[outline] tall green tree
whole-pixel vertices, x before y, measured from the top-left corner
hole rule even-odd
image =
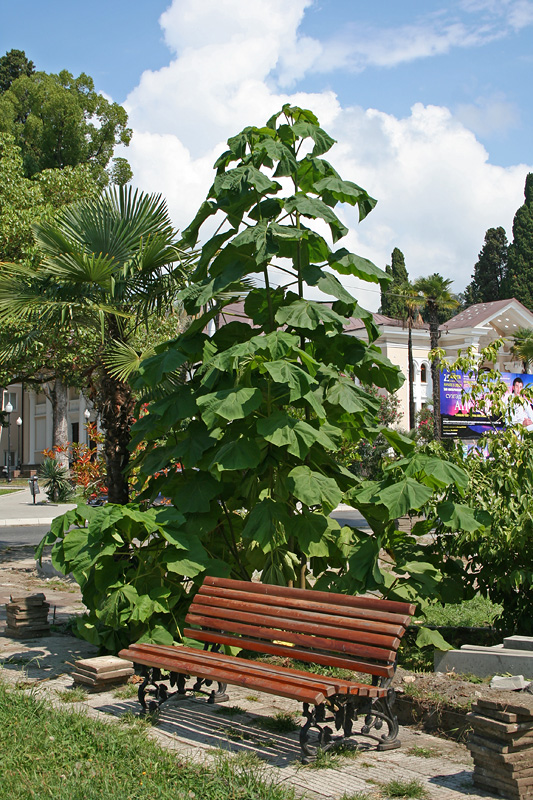
[[[465,293],[464,304],[469,305],[477,303],[484,303],[504,299],[504,282],[507,269],[508,249],[507,235],[503,227],[487,229],[483,247],[479,254],[472,277],[472,281],[466,288]]]
[[[33,227],[41,259],[37,268],[14,264],[5,265],[0,284],[0,321],[17,316],[33,325],[69,332],[74,338],[86,331],[98,332],[101,343],[98,365],[98,379],[94,382],[92,399],[105,432],[105,450],[110,502],[122,504],[128,501],[128,483],[124,472],[129,460],[128,446],[135,402],[128,377],[138,366],[140,357],[133,347],[133,341],[139,329],[147,326],[152,316],[164,316],[172,309],[177,289],[183,286],[190,254],[177,247],[175,234],[164,202],[160,196],[144,194],[121,187],[108,190],[97,198],[78,202],[59,211],[54,219],[37,222]]]
[[[0,95],[9,89],[14,80],[23,75],[30,76],[36,71],[33,62],[27,59],[24,51],[13,49],[0,58]]]
[[[525,185],[525,202],[516,212],[513,222],[513,241],[509,247],[506,283],[507,296],[515,298],[524,304],[529,310],[533,310],[533,173],[529,173],[526,178]]]
[[[395,247],[391,255],[391,265],[387,265],[385,271],[391,278],[390,284],[386,287],[381,289],[381,313],[390,317],[403,319],[407,318],[407,309],[404,300],[401,296],[399,289],[409,282],[409,278],[405,263],[404,255],[400,249]]]
[[[436,272],[429,276],[417,279],[414,284],[415,291],[422,295],[425,309],[430,328],[430,345],[435,354],[431,364],[433,406],[434,434],[436,439],[441,439],[440,390],[440,359],[437,352],[440,335],[439,328],[441,315],[449,316],[450,312],[458,307],[458,302],[449,290],[453,281],[444,278]]]
[[[404,309],[402,316],[406,323],[408,330],[408,380],[409,384],[408,388],[409,394],[409,429],[413,430],[415,422],[414,377],[414,360],[413,355],[412,332],[414,328],[422,324],[422,319],[420,313],[420,309],[424,304],[424,300],[415,288],[413,284],[408,281],[397,288],[398,298],[402,301]]]
[[[46,169],[73,167],[80,164],[88,164],[101,186],[108,182],[107,167],[112,157],[115,146],[119,144],[129,144],[132,132],[127,126],[127,112],[119,104],[110,102],[102,95],[95,92],[92,78],[83,73],[77,78],[64,69],[57,75],[38,72],[29,75],[24,74],[14,80],[6,91],[0,95],[0,132],[11,133],[22,152],[25,176],[30,177]]]
[[[184,236],[190,246],[196,245],[202,225],[215,217],[217,232],[205,241],[191,284],[181,295],[192,322],[182,335],[156,348],[156,354],[141,363],[138,388],[151,398],[148,411],[134,426],[131,446],[140,441],[147,447],[137,460],[141,499],[150,500],[162,491],[174,506],[141,511],[138,505],[105,506],[89,516],[81,506],[56,521],[41,546],[52,545],[54,565],[79,579],[88,615],[77,621],[78,634],[109,650],[136,639],[170,644],[181,636],[179,626],[192,596],[205,574],[250,577],[258,569],[264,582],[300,584],[352,593],[379,592],[391,598],[414,601],[456,599],[460,590],[444,559],[417,538],[440,522],[451,531],[464,522],[471,531],[479,525],[470,510],[446,501],[450,484],[467,485],[463,470],[417,451],[414,441],[378,423],[380,403],[362,384],[394,390],[402,384],[402,376],[373,343],[378,333],[371,317],[344,288],[341,277],[348,274],[377,285],[390,281],[385,272],[338,244],[347,231],[334,209],[341,201],[357,206],[362,220],[376,204],[360,186],[341,178],[324,156],[334,143],[312,112],[287,105],[261,128],[249,126],[232,138],[216,164],[217,173],[209,194]],[[346,441],[375,440],[381,434],[401,457],[380,473],[380,480],[361,480],[339,464],[338,452]],[[213,330],[210,324],[252,274],[262,277],[247,294],[243,308],[252,324],[236,320]],[[343,499],[362,511],[374,535],[339,526],[329,513]],[[408,538],[396,529],[395,518],[430,505],[427,517]],[[364,320],[370,341],[344,333],[350,316]],[[307,299],[309,286],[336,298],[332,305]],[[329,242],[312,228],[314,219],[322,219],[330,229]],[[437,644],[428,631],[422,631],[426,643]],[[276,284],[282,271],[286,285],[273,284],[273,267]],[[185,369],[189,380],[178,380]]]

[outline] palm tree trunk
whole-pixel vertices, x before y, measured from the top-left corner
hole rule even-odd
[[[68,403],[68,387],[64,384],[60,378],[56,377],[51,385],[44,388],[45,393],[48,397],[52,406],[52,439],[53,447],[59,448],[56,458],[57,462],[62,466],[69,469],[69,460],[68,447],[69,443],[68,432],[68,417],[67,413]]]
[[[129,498],[128,483],[125,472],[129,462],[129,455],[130,428],[134,421],[133,413],[135,404],[129,385],[114,378],[104,371],[102,375],[100,386],[98,409],[102,426],[105,432],[104,452],[107,472],[108,502],[122,505],[127,503]]]
[[[415,413],[414,390],[414,367],[412,343],[412,331],[413,319],[411,314],[409,314],[408,319],[408,369],[409,391],[409,426],[410,430],[413,430],[415,426]]]
[[[440,358],[434,358],[431,363],[432,386],[433,408],[434,432],[434,437],[437,441],[441,439],[441,425],[440,402],[440,371],[439,366],[440,362]],[[430,327],[430,342],[431,350],[435,350],[438,348],[439,336],[439,323],[436,309],[432,310],[429,323]]]

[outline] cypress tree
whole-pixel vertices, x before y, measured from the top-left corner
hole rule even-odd
[[[513,223],[513,241],[509,248],[508,256],[507,277],[505,284],[508,297],[514,297],[524,304],[529,310],[533,310],[533,173],[529,173],[526,178],[525,187],[525,202],[516,212]]]
[[[465,300],[468,304],[488,302],[504,299],[504,280],[507,267],[508,251],[508,245],[506,233],[503,227],[490,228],[486,231],[484,244],[478,256],[478,260],[474,268],[473,280],[467,287],[465,291]]]
[[[391,265],[387,265],[385,269],[386,273],[392,277],[392,281],[385,290],[381,289],[381,313],[388,316],[396,318],[406,318],[408,312],[405,301],[400,295],[399,289],[407,284],[409,280],[408,272],[405,266],[405,260],[404,255],[400,249],[395,247],[391,255]]]

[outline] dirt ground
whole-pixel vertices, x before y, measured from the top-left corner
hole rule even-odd
[[[0,549],[0,636],[4,629],[6,617],[5,603],[9,602],[11,596],[18,597],[42,591],[50,605],[50,622],[60,630],[72,615],[82,613],[84,608],[79,587],[74,581],[56,576],[52,574],[49,553],[43,559],[43,568],[39,569],[35,563],[33,546]],[[394,684],[401,694],[405,694],[417,701],[422,707],[433,706],[466,710],[481,696],[510,701],[516,694],[512,692],[503,692],[489,688],[488,681],[477,683],[466,680],[454,674],[426,673],[413,673],[399,668],[395,677]]]

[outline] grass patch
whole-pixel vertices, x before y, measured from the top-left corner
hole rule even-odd
[[[457,604],[437,605],[429,606],[425,611],[426,624],[438,626],[467,627],[484,627],[492,624],[494,618],[500,614],[502,610],[501,606],[480,595],[476,596],[470,600]]]
[[[17,488],[10,488],[6,489],[4,488],[0,488],[0,496],[10,494],[20,490]]]
[[[231,717],[244,714],[247,712],[239,706],[224,706],[222,705],[215,709],[214,708],[214,713],[224,716]]]
[[[284,733],[292,732],[299,729],[300,726],[296,720],[300,715],[295,712],[289,712],[281,711],[272,716],[258,718],[253,724],[263,729],[271,732]]]
[[[137,698],[138,694],[138,686],[132,683],[128,683],[114,690],[113,694],[115,698],[123,700],[133,698]]]
[[[319,748],[316,755],[316,759],[308,764],[305,768],[318,769],[324,769],[337,766],[341,758],[356,759],[361,755],[361,751],[356,746],[352,746],[345,744],[330,750],[325,751]]]
[[[339,800],[370,800],[370,796],[363,792],[349,793],[351,794],[345,793]]]
[[[62,690],[57,690],[56,693],[60,700],[66,703],[72,703],[83,702],[88,699],[88,693],[84,688],[76,686],[70,689]]]
[[[432,748],[425,747],[419,746],[414,746],[407,751],[407,755],[428,759],[434,757],[438,756],[438,751]]]
[[[417,779],[409,781],[393,780],[381,786],[383,792],[387,797],[394,798],[411,798],[414,800],[421,800],[428,797],[428,793],[425,787]]]
[[[173,752],[162,750],[147,737],[145,730],[129,725],[106,724],[90,718],[85,714],[51,709],[37,696],[17,694],[0,683],[0,744],[2,752],[2,781],[0,785],[0,800],[44,800],[52,797],[57,800],[179,800],[198,798],[205,800],[248,800],[294,800],[294,793],[285,785],[269,781],[258,769],[234,765],[231,758],[217,759],[212,767],[190,763]]]

